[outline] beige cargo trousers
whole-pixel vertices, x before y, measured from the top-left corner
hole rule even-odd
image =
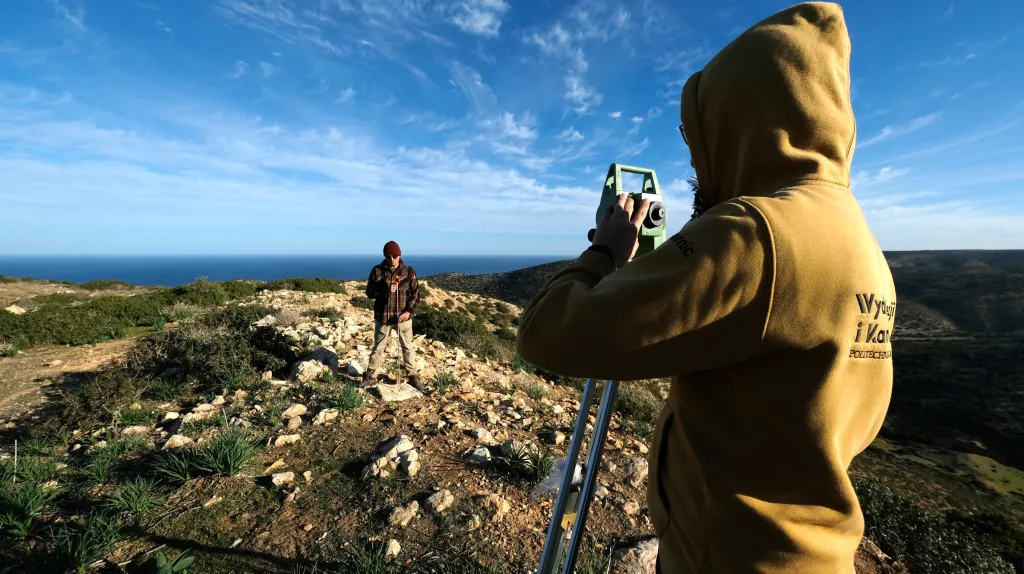
[[[397,331],[399,344],[402,354],[402,364],[408,375],[418,374],[419,368],[416,359],[413,337],[412,318],[395,326],[375,321],[374,341],[367,370],[371,377],[376,377],[384,358],[385,350],[389,347],[388,342],[393,332]]]

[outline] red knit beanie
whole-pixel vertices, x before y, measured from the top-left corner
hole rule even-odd
[[[398,244],[394,241],[390,241],[385,244],[383,251],[385,256],[401,256],[401,250]]]

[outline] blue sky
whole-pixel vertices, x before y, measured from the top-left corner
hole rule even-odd
[[[677,131],[681,83],[740,31],[790,2],[479,0],[4,0],[0,11],[0,253],[377,253],[386,240],[397,239],[408,254],[575,254],[586,247],[604,173],[612,161],[655,168],[667,200],[670,227],[679,228],[690,216],[689,154]],[[1015,0],[890,2],[858,0],[844,5],[853,45],[852,78],[859,139],[854,161],[854,188],[883,249],[1024,248],[1024,2]]]

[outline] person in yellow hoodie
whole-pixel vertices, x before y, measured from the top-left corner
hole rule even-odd
[[[888,410],[893,378],[891,339],[897,295],[886,259],[849,187],[856,131],[850,96],[850,41],[841,8],[837,4],[811,2],[784,9],[743,32],[686,82],[681,93],[681,128],[698,179],[696,216],[656,250],[635,258],[638,230],[647,210],[623,196],[598,226],[591,245],[574,263],[551,278],[523,312],[517,338],[518,354],[539,367],[565,376],[620,380],[626,393],[629,381],[671,377],[670,394],[660,415],[649,456],[648,512],[659,540],[659,570],[668,573],[854,573],[854,556],[864,532],[863,515],[847,472],[852,459],[873,441]]]

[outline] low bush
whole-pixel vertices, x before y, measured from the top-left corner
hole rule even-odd
[[[374,308],[374,301],[365,296],[361,295],[357,295],[352,297],[350,301],[353,306],[359,308],[373,310]]]
[[[106,502],[107,508],[123,516],[130,516],[136,521],[148,511],[162,503],[161,499],[154,495],[155,482],[141,477],[137,477],[123,484]]]
[[[121,526],[113,514],[106,510],[92,512],[77,523],[65,523],[51,528],[49,537],[53,547],[52,562],[48,566],[56,571],[84,572],[92,564],[108,555],[122,538]]]
[[[306,317],[319,318],[324,318],[334,322],[340,321],[344,318],[339,310],[334,308],[327,308],[323,309],[319,309],[307,311],[301,314]]]
[[[148,424],[153,414],[135,412],[126,407],[141,399],[167,400],[244,387],[267,371],[280,372],[299,358],[286,341],[273,327],[252,328],[251,324],[275,310],[264,306],[232,304],[181,324],[178,329],[161,332],[141,341],[131,349],[123,362],[82,378],[74,392],[65,396],[58,405],[58,414],[32,431],[42,438],[55,436],[62,431],[81,429],[86,431],[116,422]],[[113,421],[114,413],[119,413],[121,420]]]
[[[855,479],[854,484],[865,518],[865,535],[877,543],[881,550],[906,565],[910,572],[941,572],[945,574],[1002,574],[1013,572],[1013,567],[974,529],[955,519],[951,520],[940,514],[928,512],[912,501],[871,480]]]
[[[637,423],[655,424],[664,403],[662,399],[656,382],[630,381],[623,381],[618,385],[618,395],[615,405],[615,411],[624,418]]]
[[[284,290],[299,291],[321,293],[334,293],[347,294],[347,287],[338,280],[320,277],[316,278],[291,278],[272,281],[266,285],[264,289],[269,290]]]
[[[0,461],[0,529],[8,534],[19,536],[28,536],[34,520],[43,512],[44,507],[56,498],[61,492],[60,488],[49,481],[57,476],[56,466],[52,463],[43,462],[30,457],[23,457],[16,471],[13,460]]]
[[[179,482],[184,482],[196,476],[233,476],[243,469],[260,447],[263,438],[242,427],[230,426],[225,423],[217,436],[199,446],[187,447],[178,452],[166,452],[156,465],[157,473]]]
[[[462,313],[448,311],[425,305],[417,315],[414,329],[428,338],[452,345],[458,345],[473,353],[482,357],[503,360],[510,360],[514,353],[513,345],[492,333],[481,323]]]
[[[76,287],[83,289],[92,291],[101,290],[116,290],[131,289],[135,287],[134,285],[118,280],[96,280],[76,285]]]

